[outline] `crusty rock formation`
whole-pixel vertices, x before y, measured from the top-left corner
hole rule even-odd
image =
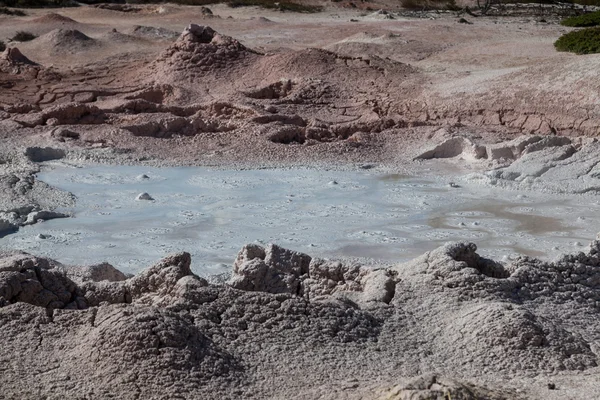
[[[397,385],[388,391],[385,391],[379,400],[446,400],[450,399],[469,400],[478,400],[482,399],[491,400],[498,400],[517,399],[522,397],[513,393],[509,394],[455,381],[434,375],[426,375],[418,377]]]
[[[340,262],[314,259],[307,255],[282,248],[272,243],[265,248],[254,244],[244,246],[234,263],[232,276],[228,283],[231,287],[248,291],[259,291],[271,293],[286,293],[295,294],[310,299],[318,299],[328,296],[339,297],[365,305],[370,302],[378,302],[389,303],[393,297],[396,283],[394,271],[385,270],[374,270],[357,265],[347,265]]]
[[[201,26],[194,24],[190,24],[173,44],[163,52],[155,62],[156,76],[157,80],[168,82],[172,80],[194,78],[205,74],[235,67],[235,63],[256,54],[244,46],[238,41],[230,37],[218,33],[208,26]]]
[[[22,54],[18,48],[14,47],[7,47],[0,55],[0,72],[15,75],[23,74],[32,72],[32,69],[36,69],[38,65]]]
[[[173,255],[130,279],[107,264],[75,268],[23,253],[0,253],[0,365],[4,366],[0,380],[5,398],[35,398],[46,396],[185,398],[313,398],[317,387],[322,398],[416,398],[513,399],[535,394],[540,388],[531,386],[519,395],[502,385],[498,377],[549,375],[597,368],[595,333],[599,327],[594,311],[600,306],[600,241],[594,241],[588,252],[564,257],[551,263],[523,257],[506,266],[480,257],[472,243],[451,243],[405,264],[379,270],[313,258],[275,245],[247,245],[239,252],[228,286],[213,285],[191,273],[189,253]],[[475,379],[500,385],[494,390],[467,383]],[[428,371],[437,373],[406,382],[404,377],[416,376]]]
[[[59,149],[49,148],[32,147],[25,150],[24,154],[14,154],[11,158],[12,166],[0,173],[0,232],[0,237],[16,230],[21,226],[36,223],[42,220],[65,217],[69,215],[53,211],[57,206],[72,206],[74,202],[74,196],[70,193],[54,188],[37,179],[35,175],[38,170],[37,166],[31,162],[30,157],[40,162],[44,159],[52,159],[65,152]]]

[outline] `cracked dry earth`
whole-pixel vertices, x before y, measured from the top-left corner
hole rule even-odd
[[[213,165],[221,167],[284,165],[384,165],[395,170],[433,168],[434,158],[451,160],[442,166],[474,172],[465,178],[492,185],[592,195],[598,191],[597,173],[598,85],[595,71],[600,58],[556,53],[551,44],[564,30],[555,19],[481,17],[471,25],[458,24],[452,15],[432,14],[423,19],[388,18],[335,7],[313,16],[213,5],[212,12],[193,7],[114,5],[63,10],[29,10],[26,17],[0,16],[0,40],[26,28],[40,37],[25,44],[10,43],[0,58],[0,235],[41,220],[68,216],[54,209],[75,204],[74,196],[40,182],[35,176],[45,162],[61,160],[77,166],[92,162],[164,165]],[[600,242],[594,240],[587,250],[551,261],[522,257],[504,264],[478,256],[474,243],[450,243],[407,263],[376,269],[343,261],[322,260],[273,245],[246,245],[237,256],[229,279],[204,279],[192,274],[187,252],[171,256],[135,276],[127,276],[109,265],[74,266],[16,251],[0,252],[0,399],[66,398],[187,399],[243,398],[410,399],[588,399],[600,396],[599,369]]]

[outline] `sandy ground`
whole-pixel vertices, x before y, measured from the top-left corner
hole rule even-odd
[[[211,16],[199,8],[170,5],[139,6],[134,13],[88,7],[54,10],[27,10],[27,17],[0,16],[0,37],[9,47],[0,57],[0,229],[5,244],[13,231],[46,220],[65,217],[56,210],[77,206],[77,198],[36,178],[41,163],[59,160],[78,167],[98,163],[153,167],[193,165],[227,169],[300,166],[344,171],[381,168],[391,173],[459,174],[467,185],[498,186],[499,196],[515,196],[514,189],[576,196],[581,203],[594,202],[600,186],[597,134],[599,125],[598,55],[580,56],[555,52],[553,42],[566,30],[552,14],[523,13],[509,17],[465,17],[473,24],[461,24],[454,13],[382,13],[344,7],[345,2],[316,14],[299,14],[213,5]],[[105,264],[82,268],[7,250],[0,256],[0,398],[265,398],[406,399],[410,398],[471,399],[585,399],[598,397],[599,242],[552,261],[523,257],[501,262],[480,257],[471,243],[445,245],[409,262],[378,270],[347,262],[326,261],[275,246],[245,245],[234,262],[230,279],[205,281],[192,273],[189,253],[171,256],[132,278]],[[26,44],[7,41],[19,29],[39,36]]]

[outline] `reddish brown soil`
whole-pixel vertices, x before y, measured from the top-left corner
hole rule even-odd
[[[133,13],[90,7],[55,11],[31,11],[29,17],[1,17],[0,38],[11,36],[18,28],[41,36],[28,43],[10,43],[37,65],[19,63],[5,55],[0,64],[0,134],[13,145],[58,140],[45,134],[56,126],[78,131],[81,138],[61,144],[73,147],[108,146],[134,153],[139,158],[152,158],[189,163],[207,163],[238,160],[270,162],[293,161],[378,161],[394,163],[414,157],[414,150],[439,130],[493,141],[522,134],[596,135],[598,123],[597,80],[593,79],[599,57],[557,53],[551,44],[565,29],[554,20],[489,17],[472,18],[473,25],[458,24],[455,14],[430,14],[431,19],[410,19],[336,8],[317,14],[293,14],[249,8],[233,9],[220,5],[212,7],[213,16],[198,8],[164,5],[136,7]],[[181,32],[191,22],[215,29],[202,40],[185,34],[175,41],[173,32]]]

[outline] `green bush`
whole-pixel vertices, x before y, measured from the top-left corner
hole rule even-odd
[[[25,8],[34,8],[57,7],[75,7],[79,4],[72,0],[0,0],[0,6],[10,7]]]
[[[598,12],[589,13],[577,16],[570,17],[565,19],[561,21],[561,25],[572,27],[590,27],[600,25],[600,11],[596,11]]]
[[[26,15],[23,11],[19,10],[12,10],[5,7],[0,7],[0,14],[8,15],[13,16],[24,16]]]
[[[246,6],[258,6],[264,8],[271,9],[275,9],[281,11],[288,11],[306,13],[313,13],[321,11],[323,7],[298,4],[291,1],[279,1],[279,2],[272,0],[231,0],[226,4],[233,8],[241,7]]]
[[[411,10],[419,10],[423,11],[428,10],[447,10],[456,11],[461,8],[457,6],[456,0],[401,0],[401,4],[403,8]]]
[[[29,32],[23,31],[19,31],[10,39],[14,41],[23,42],[30,41],[36,38],[37,36]]]
[[[574,0],[572,1],[567,1],[567,3],[572,3],[581,5],[594,6],[599,6],[600,4],[600,0]]]
[[[572,52],[578,54],[585,54],[600,53],[600,27],[596,27],[594,28],[588,28],[567,33],[561,36],[555,43],[555,48],[559,51],[563,51]]]

